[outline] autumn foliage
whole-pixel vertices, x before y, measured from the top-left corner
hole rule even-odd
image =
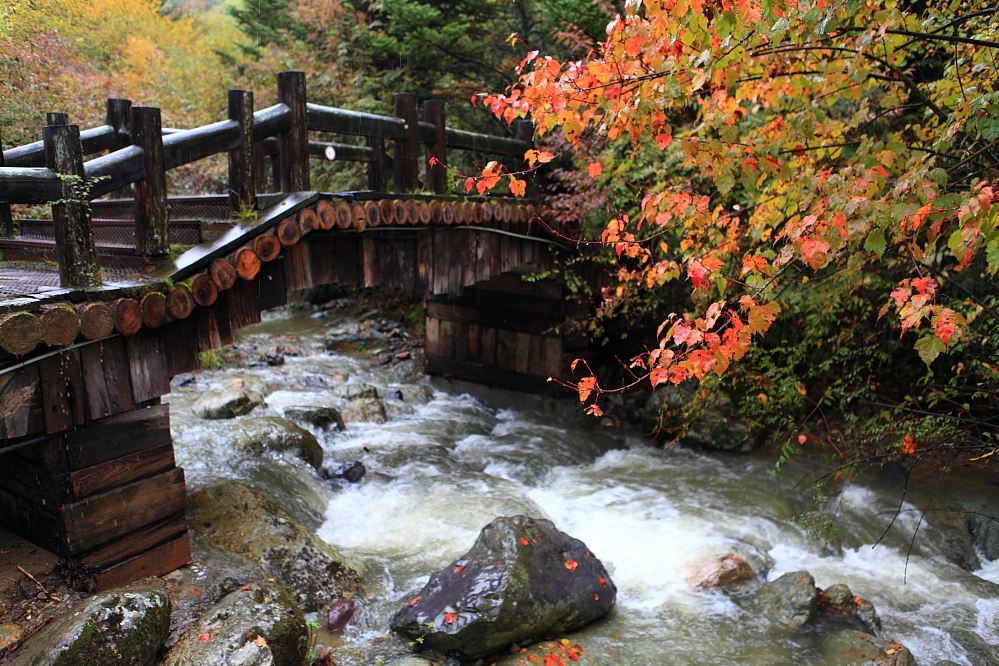
[[[930,382],[935,368],[944,389],[978,401],[998,377],[995,290],[987,288],[999,267],[999,229],[996,225],[996,144],[999,139],[999,101],[996,97],[996,10],[979,1],[922,3],[809,0],[644,0],[633,2],[607,26],[606,40],[581,59],[562,61],[532,49],[520,63],[520,81],[504,93],[485,96],[480,102],[506,121],[530,117],[540,139],[556,133],[578,152],[589,177],[609,186],[615,176],[598,147],[631,142],[633,155],[653,144],[670,172],[634,188],[631,211],[609,210],[599,240],[612,253],[614,282],[601,293],[600,312],[611,312],[643,293],[680,280],[690,287],[689,308],[667,316],[658,328],[656,344],[630,360],[637,379],[656,385],[725,375],[788,311],[794,316],[836,306],[802,294],[816,287],[835,300],[864,296],[882,323],[892,321],[924,364]],[[592,413],[600,414],[599,396],[620,386],[603,386],[593,372],[574,385]],[[949,353],[964,353],[944,370],[937,358]]]

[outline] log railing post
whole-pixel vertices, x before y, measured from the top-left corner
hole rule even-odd
[[[131,119],[131,99],[108,98],[106,102],[106,124],[114,129],[115,133],[111,152],[126,148],[132,144],[130,123]],[[127,185],[109,194],[109,198],[124,199],[132,197],[132,187]]]
[[[101,286],[101,278],[87,198],[82,144],[78,125],[51,125],[43,128],[43,137],[46,167],[62,175],[62,200],[52,205],[56,254],[61,287],[88,288]]]
[[[534,125],[532,121],[528,120],[520,120],[517,125],[517,138],[525,142],[524,148],[525,152],[533,147]],[[527,182],[526,192],[526,196],[531,197],[536,196],[538,187],[537,176],[538,171],[535,171],[533,177],[523,179]],[[529,164],[521,156],[518,162],[520,170],[525,170],[530,168]]]
[[[11,208],[10,204],[6,202],[0,202],[0,238],[9,238],[13,236],[13,222]],[[4,167],[5,163],[3,154],[2,135],[0,135],[0,168]]]
[[[385,192],[385,174],[386,160],[383,137],[377,136],[370,136],[366,138],[367,146],[371,148],[372,152],[371,159],[368,163],[368,189],[375,192]]]
[[[299,71],[286,71],[278,74],[278,101],[285,104],[291,109],[291,120],[290,129],[281,134],[281,157],[282,167],[281,172],[282,192],[308,191],[310,187],[307,116],[306,73]]]
[[[394,98],[395,116],[402,119],[407,123],[406,139],[395,139],[394,146],[393,167],[394,173],[393,192],[400,193],[415,190],[418,186],[418,179],[419,140],[417,110],[417,96],[412,93],[395,93]]]
[[[434,124],[437,130],[437,141],[433,143],[428,143],[426,147],[427,161],[427,189],[438,194],[446,193],[447,187],[445,117],[445,111],[444,100],[425,100],[424,105],[424,120],[429,123]]]
[[[150,266],[155,262],[155,257],[161,257],[169,253],[169,240],[167,196],[160,108],[135,106],[131,110],[131,124],[133,143],[144,150],[145,178],[134,183],[136,232],[136,252],[146,257]]]
[[[47,112],[47,125],[51,126],[64,125],[69,125],[69,117],[67,113],[59,112]]]
[[[229,119],[239,122],[239,132],[229,151],[229,206],[230,214],[236,214],[242,211],[255,210],[257,189],[256,180],[256,172],[253,145],[253,116],[254,108],[252,91],[230,90],[228,94],[228,103]]]

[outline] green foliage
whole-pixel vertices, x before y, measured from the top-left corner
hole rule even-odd
[[[199,369],[210,370],[218,370],[222,368],[222,362],[218,350],[206,350],[198,354],[198,365]]]

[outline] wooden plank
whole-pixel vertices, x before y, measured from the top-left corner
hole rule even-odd
[[[495,367],[497,364],[496,353],[497,355],[497,329],[490,327],[483,327],[481,334],[482,365],[489,367]]]
[[[312,272],[310,242],[305,239],[284,250],[285,281],[287,291],[297,291],[310,288],[314,285]]]
[[[361,258],[362,249],[360,236],[355,234],[348,236],[341,236],[337,238],[337,253],[339,280],[338,284],[345,285],[361,285],[363,278]]]
[[[534,282],[526,282],[516,275],[503,273],[495,275],[487,281],[475,285],[475,290],[499,292],[523,296],[561,301],[563,297],[563,287],[561,283],[553,279],[547,279]]]
[[[0,439],[10,439],[25,436],[43,431],[46,426],[42,395],[42,389],[38,365],[32,364],[19,369],[0,375],[0,387],[6,387],[0,395]]]
[[[535,335],[530,335],[528,352],[527,371],[528,374],[540,376],[545,374],[545,355],[546,351],[545,344],[545,338]]]
[[[440,335],[438,348],[440,357],[450,359],[454,359],[455,345],[455,327],[453,323],[442,319],[439,325]]]
[[[415,275],[414,290],[420,293],[426,294],[431,292],[433,283],[434,267],[434,235],[433,231],[418,233],[415,243]]]
[[[479,233],[471,230],[459,230],[459,232],[464,238],[463,244],[462,279],[462,286],[467,287],[474,285],[477,280],[478,249],[477,249]]]
[[[100,573],[97,578],[96,592],[102,591],[122,586],[139,579],[151,576],[160,576],[183,566],[191,561],[191,555],[189,538],[186,534],[182,536],[126,561]]]
[[[521,316],[499,308],[489,309],[481,308],[475,309],[452,303],[448,300],[438,300],[442,297],[435,297],[427,302],[427,315],[440,319],[484,326],[491,325],[512,331],[540,335],[550,331],[555,326],[560,323],[546,318]],[[455,299],[462,304],[472,290],[466,290],[465,294],[459,299]]]
[[[515,360],[517,340],[517,333],[498,329],[497,334],[496,357],[496,366],[502,370],[515,371]]]
[[[428,355],[440,356],[440,319],[433,318],[428,315],[425,320],[425,354]]]
[[[47,440],[21,448],[16,453],[34,464],[53,473],[62,474],[69,471],[69,467],[65,442],[65,437],[57,435]]]
[[[563,366],[563,346],[561,338],[545,338],[546,349],[545,358],[546,356],[545,374],[552,377],[559,377],[568,371],[568,367]]]
[[[227,299],[219,299],[213,305],[210,310],[216,325],[221,346],[231,345],[234,341],[233,332],[229,310],[229,303]]]
[[[133,403],[128,359],[123,337],[113,337],[108,339],[80,347],[81,355],[82,371],[86,393],[89,420],[96,420],[132,409]]]
[[[187,529],[185,513],[181,511],[163,519],[142,527],[120,538],[99,546],[78,556],[78,560],[87,567],[105,569],[165,543],[178,538],[186,533]]]
[[[477,286],[466,289],[460,298],[456,298],[455,302],[468,309],[489,311],[509,317],[514,320],[521,319],[527,320],[538,319],[561,324],[564,320],[564,301],[529,297],[524,295],[480,290]]]
[[[132,411],[89,423],[86,428],[76,430],[66,436],[66,452],[70,471],[79,470],[117,458],[172,442],[169,425],[169,404],[161,404]]]
[[[79,350],[74,349],[43,359],[39,363],[42,397],[42,403],[46,432],[50,433],[61,432],[75,425],[82,425],[86,419],[86,402]]]
[[[180,319],[158,328],[157,331],[164,343],[164,353],[166,361],[167,376],[171,377],[198,369],[198,350],[196,324],[193,318]],[[237,285],[225,292],[229,299],[242,281],[237,281]]]
[[[451,267],[451,260],[448,241],[450,236],[446,230],[434,228],[433,233],[433,278],[430,291],[431,294],[444,294],[448,292],[449,276],[449,271]]]
[[[170,377],[167,370],[166,355],[162,352],[160,336],[148,328],[143,328],[134,335],[125,338],[125,343],[129,366],[133,399],[137,403],[143,403],[170,392]]]
[[[488,237],[489,251],[489,263],[488,267],[489,279],[502,273],[502,259],[503,255],[502,236],[498,234],[490,233],[486,233],[485,236]]]
[[[399,288],[405,291],[413,291],[416,287],[416,266],[417,242],[415,237],[403,238],[396,241],[396,264],[398,268],[398,284]]]
[[[78,501],[94,495],[109,491],[117,487],[172,469],[175,465],[173,444],[170,442],[72,472],[69,476],[69,481],[72,491],[72,500]]]
[[[462,362],[469,362],[468,339],[468,324],[460,322],[450,322],[452,331],[452,347],[455,360]]]
[[[528,392],[554,396],[569,396],[568,391],[553,382],[547,382],[545,378],[515,372],[498,368],[459,362],[454,360],[427,356],[426,373],[437,375],[445,375],[454,379],[473,382],[493,387],[503,388],[520,392]]]
[[[259,312],[282,306],[287,303],[288,289],[286,279],[287,272],[284,266],[285,259],[281,257],[273,261],[263,264],[259,273],[253,283],[256,289],[256,302],[258,310],[256,322],[260,321]]]
[[[210,308],[197,308],[193,317],[196,326],[197,340],[197,344],[199,353],[220,348],[222,344],[217,320]]]
[[[378,237],[376,241],[377,263],[377,269],[379,273],[379,284],[383,287],[393,289],[401,288],[397,242],[394,235]]]
[[[474,363],[482,363],[481,335],[482,327],[476,324],[467,324],[467,361]]]
[[[447,230],[448,271],[447,293],[452,296],[457,296],[463,293],[465,268],[469,260],[467,244],[467,230]]]
[[[529,359],[531,336],[525,333],[516,333],[516,342],[514,364],[514,370],[517,372],[527,374],[529,373]]]
[[[12,494],[0,486],[0,521],[10,529],[35,544],[56,553],[63,554],[61,535],[61,526],[59,518],[53,513],[31,501]]]
[[[48,470],[15,453],[0,455],[0,479],[5,490],[19,497],[51,510],[73,500],[71,489],[68,483],[68,476],[64,473]]]
[[[361,263],[362,267],[363,281],[361,285],[366,288],[381,286],[381,282],[379,252],[378,244],[373,234],[364,234],[361,241],[362,257]]]
[[[228,290],[223,294],[228,303],[230,323],[232,329],[236,330],[259,322],[261,318],[256,296],[257,289],[255,284],[256,280],[248,281],[240,279]]]
[[[331,238],[310,238],[309,247],[312,278],[315,285],[336,284],[336,275],[334,257],[334,244]]]
[[[64,521],[65,529],[64,539],[68,553],[77,553],[87,550],[182,510],[187,506],[187,496],[183,468],[175,468],[161,474],[116,488],[111,491],[63,506],[60,511]]]

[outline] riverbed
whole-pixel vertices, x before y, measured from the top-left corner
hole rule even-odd
[[[318,318],[307,311],[282,310],[268,315],[264,323],[241,331],[236,345],[262,349],[279,344],[293,350],[282,365],[210,370],[177,377],[169,397],[176,455],[192,490],[235,478],[265,494],[349,557],[364,577],[364,590],[348,641],[371,641],[388,632],[388,617],[405,601],[416,595],[431,573],[447,565],[471,547],[480,529],[497,516],[521,514],[552,519],[558,528],[585,542],[610,572],[619,592],[613,615],[572,638],[604,665],[782,665],[837,666],[824,651],[821,633],[776,631],[745,598],[692,588],[686,579],[694,565],[730,552],[747,561],[763,580],[801,569],[811,572],[819,588],[842,582],[875,604],[884,626],[880,635],[907,645],[921,666],[947,658],[965,666],[978,666],[999,647],[999,564],[987,561],[979,571],[968,573],[946,560],[948,534],[921,513],[937,479],[922,489],[910,489],[900,505],[902,485],[897,476],[872,474],[827,489],[839,506],[832,539],[816,539],[796,518],[808,509],[815,467],[801,460],[773,475],[774,453],[722,454],[653,447],[638,433],[557,417],[552,403],[492,394],[474,397],[454,384],[446,391],[419,372],[419,354],[379,366],[371,347],[331,352],[321,342],[334,315]],[[288,407],[321,403],[338,386],[373,385],[386,407],[386,423],[350,423],[345,431],[311,429],[324,447],[326,469],[359,459],[368,470],[361,483],[333,486],[292,454],[258,456],[237,452],[229,443],[241,419],[210,421],[196,417],[190,409],[197,392],[231,383],[236,375],[262,379],[268,403],[250,416],[281,416]],[[946,499],[992,504],[990,485],[946,479],[937,494]]]

